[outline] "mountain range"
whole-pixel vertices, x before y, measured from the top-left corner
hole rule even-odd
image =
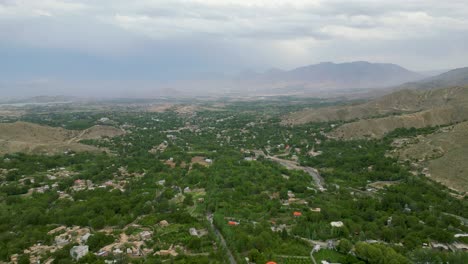
[[[420,74],[406,69],[396,64],[382,63],[372,63],[364,61],[355,61],[357,62],[339,63],[327,62],[296,68],[292,70],[286,71],[278,69],[272,69],[260,74],[250,73],[252,74],[242,74],[236,78],[240,81],[256,83],[264,85],[267,84],[274,87],[276,83],[277,88],[288,88],[288,85],[300,86],[301,85],[310,89],[315,88],[341,89],[362,88],[373,88],[386,87],[400,84],[406,82],[422,79],[424,76]]]
[[[28,93],[32,96],[46,94],[58,94],[91,97],[153,97],[233,96],[258,96],[293,95],[321,97],[333,97],[345,95],[350,95],[351,90],[355,98],[365,94],[369,95],[369,91],[378,92],[387,87],[395,87],[404,83],[410,83],[414,85],[427,76],[404,68],[396,64],[384,63],[374,63],[363,61],[340,63],[325,62],[296,68],[291,70],[271,69],[261,73],[246,71],[231,77],[224,74],[205,74],[193,79],[174,80],[170,81],[144,80],[135,81],[129,80],[119,80],[99,81],[85,80],[73,81],[49,79],[45,82],[38,82],[0,83],[0,90],[2,85],[23,95]],[[428,80],[428,86],[439,85],[433,80]]]

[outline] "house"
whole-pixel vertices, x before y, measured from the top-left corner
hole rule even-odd
[[[336,227],[340,228],[338,227],[343,227],[344,225],[342,221],[333,221],[335,222],[331,222],[330,224],[332,227]]]
[[[167,256],[169,255],[174,256],[174,257],[178,255],[178,254],[175,249],[173,245],[171,245],[168,250],[161,250],[157,251],[154,255]]]
[[[66,229],[66,226],[60,226],[56,228],[51,230],[46,234],[51,235],[64,230]]]
[[[89,250],[89,247],[87,246],[75,246],[70,249],[70,254],[73,259],[78,260],[88,254]]]
[[[198,231],[194,228],[190,228],[189,231],[190,235],[193,236],[197,236],[198,237],[199,236]]]
[[[321,212],[321,208],[310,208],[310,211],[315,212],[316,212],[320,213]]]
[[[281,224],[277,226],[272,226],[271,229],[273,232],[280,232],[286,229],[286,225],[285,224]]]
[[[62,247],[70,243],[70,239],[68,235],[66,234],[61,234],[63,235],[56,236],[54,240],[56,245],[59,247]]]
[[[164,180],[160,180],[159,182],[158,180],[158,185],[164,186],[164,185],[166,181]]]
[[[293,214],[294,217],[299,217],[303,215],[301,214],[303,213],[297,211],[293,212]]]
[[[228,225],[232,226],[236,226],[240,224],[239,222],[233,221],[228,221]]]
[[[144,240],[148,240],[152,238],[152,232],[148,231],[142,231],[141,233],[140,231],[140,235],[139,233],[141,239]]]
[[[110,121],[110,119],[106,117],[103,117],[99,119],[98,122],[101,123],[106,123]]]
[[[113,253],[117,255],[120,254],[124,253],[123,252],[120,248],[117,248],[113,250]]]
[[[168,139],[173,140],[177,139],[177,136],[169,134],[167,136]]]

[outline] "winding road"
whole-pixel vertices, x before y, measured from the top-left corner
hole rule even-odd
[[[262,151],[257,150],[253,152],[258,156],[259,155],[276,162],[285,167],[291,170],[301,170],[307,173],[311,176],[317,187],[322,192],[326,190],[323,186],[325,183],[324,179],[321,177],[317,169],[311,167],[307,167],[301,166],[295,161],[290,160],[282,159],[276,156],[264,155],[266,154]]]

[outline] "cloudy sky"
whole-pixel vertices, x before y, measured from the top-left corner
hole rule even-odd
[[[98,80],[191,78],[202,73],[224,72],[231,73],[247,69],[264,70],[273,67],[286,69],[326,61],[341,62],[359,60],[396,63],[413,70],[445,69],[468,66],[468,0],[356,0],[123,0],[0,0],[0,77],[5,80],[92,79]]]

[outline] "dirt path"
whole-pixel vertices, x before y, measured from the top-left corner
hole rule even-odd
[[[230,264],[237,264],[237,263],[231,251],[227,246],[226,242],[224,238],[220,232],[213,223],[213,215],[208,213],[206,216],[206,217],[209,222],[211,227],[214,231],[215,235],[220,239],[222,247],[223,247],[226,249]]]
[[[67,143],[68,144],[75,143],[73,142],[78,142],[81,137],[89,130],[87,129],[84,130],[78,135],[70,139]]]

